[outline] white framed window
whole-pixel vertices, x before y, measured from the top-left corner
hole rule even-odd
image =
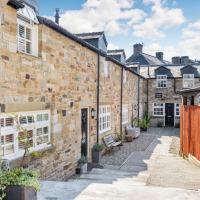
[[[99,112],[99,132],[100,134],[108,131],[111,130],[111,106],[106,105],[102,105],[101,107],[100,105]]]
[[[180,115],[180,104],[176,103],[175,106],[175,116],[179,117]]]
[[[194,87],[194,74],[183,74],[183,88],[190,88]]]
[[[18,25],[18,51],[24,53],[28,54],[32,54],[32,42],[33,44],[32,37],[33,31],[31,25],[25,23],[19,22]]]
[[[156,87],[159,88],[167,88],[167,75],[157,75],[156,83]]]
[[[128,104],[124,104],[123,106],[122,104],[122,123],[123,125],[128,123],[129,122],[128,117]]]
[[[125,69],[123,72],[123,84],[126,84],[127,82],[127,73]]]
[[[164,107],[165,107],[163,103],[154,103],[153,106],[153,116],[164,116]]]
[[[6,113],[0,114],[0,123],[1,141],[0,156],[7,159],[10,159],[22,156],[24,152],[24,148],[28,146],[30,152],[44,149],[50,145],[51,134],[50,119],[50,110],[42,110],[40,111],[21,112],[13,113]]]

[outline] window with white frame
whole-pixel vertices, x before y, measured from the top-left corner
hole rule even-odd
[[[164,104],[162,103],[154,103],[153,106],[153,116],[164,116]]]
[[[38,52],[38,25],[39,23],[35,12],[34,9],[29,6],[25,4],[24,7],[24,8],[19,9],[17,12],[17,50],[20,52],[28,54],[37,56]]]
[[[33,151],[40,150],[48,146],[50,142],[51,131],[50,128],[50,110],[41,110],[43,111],[38,111],[22,112],[6,114],[0,114],[0,125],[1,139],[1,143],[0,156],[7,158],[13,158],[22,156],[26,147],[28,147],[29,151]]]
[[[167,86],[167,75],[157,75],[156,84],[157,88],[166,88]]]
[[[194,74],[183,74],[183,88],[190,88],[194,87]]]
[[[175,107],[175,116],[179,117],[180,115],[180,104],[177,104],[176,102]]]
[[[23,53],[32,54],[32,42],[33,44],[32,37],[32,32],[33,32],[31,27],[26,24],[25,26],[25,23],[21,24],[23,23],[18,23],[18,51]]]
[[[123,106],[122,104],[122,124],[127,124],[128,122],[128,104],[124,104]]]
[[[99,111],[99,132],[102,133],[106,132],[107,131],[111,130],[111,106],[103,105],[105,106],[100,106]]]

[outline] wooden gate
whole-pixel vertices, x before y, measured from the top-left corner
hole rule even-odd
[[[188,156],[188,154],[190,154],[197,158],[199,161],[200,159],[200,107],[198,106],[181,106],[181,112],[180,125],[180,129],[181,149],[181,153],[186,156]]]

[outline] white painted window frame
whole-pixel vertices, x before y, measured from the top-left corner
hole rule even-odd
[[[183,88],[190,88],[194,87],[195,82],[194,81],[194,74],[183,74]],[[192,83],[189,83],[190,82]]]
[[[21,124],[20,126],[23,128],[25,128],[27,130],[33,130],[33,147],[29,148],[29,150],[30,152],[42,150],[50,146],[51,136],[51,119],[50,110],[42,110],[38,111],[23,112],[9,113],[4,113],[0,114],[0,119],[5,119],[10,117],[15,118],[16,116],[19,124],[19,118],[22,116],[33,116],[34,118],[34,122],[32,123]],[[18,135],[20,131],[17,127],[16,122],[13,122],[15,123],[11,126],[7,127],[3,126],[5,127],[0,126],[1,137],[2,136],[13,134],[14,136],[14,153],[8,155],[4,155],[3,158],[6,159],[12,160],[13,159],[23,156],[24,152],[24,149],[19,149],[19,142]],[[37,143],[37,137],[38,139],[37,133],[37,129],[40,128],[46,128],[44,127],[48,127],[48,132],[45,136],[49,137],[48,138],[48,140],[46,143],[38,144]],[[37,121],[37,115],[44,115],[48,116],[48,119],[41,121]],[[3,144],[1,148],[5,148]]]
[[[158,117],[164,117],[165,115],[165,103],[153,103],[153,116]],[[155,109],[163,109],[163,114],[161,115],[155,114]],[[161,105],[156,105],[156,104],[160,104]]]
[[[174,113],[175,117],[180,117],[180,104],[179,103],[175,103],[174,109]],[[178,108],[178,112],[179,114],[177,116],[177,110]]]
[[[33,36],[34,30],[33,32],[34,26],[34,24],[30,22],[30,23],[24,21],[20,19],[18,19],[17,28],[17,50],[22,53],[28,54],[29,55],[33,55],[33,50],[34,46],[33,48],[34,43],[33,38],[34,38]],[[23,37],[20,36],[19,31],[19,27],[22,26],[24,27],[25,36]],[[30,40],[26,38],[26,32],[27,34],[26,30],[27,28],[30,29]],[[21,40],[24,41],[24,50],[20,49],[20,42]],[[26,45],[29,41],[30,45],[30,52],[31,53],[27,52]]]
[[[156,78],[156,87],[159,88],[167,88],[168,81],[167,80],[167,75],[157,75]],[[167,86],[162,86],[162,85],[166,85]]]
[[[123,104],[122,107],[122,124],[124,125],[128,123],[129,121],[129,115],[128,108],[128,104]]]
[[[111,130],[111,106],[109,105],[101,105],[99,108],[99,133],[101,134]]]

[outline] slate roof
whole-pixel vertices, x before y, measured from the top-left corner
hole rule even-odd
[[[126,62],[129,63],[140,63],[140,65],[161,65],[170,64],[170,62],[164,60],[164,61],[159,60],[157,57],[144,53],[142,53],[138,55],[134,55],[134,54],[128,58]]]
[[[167,68],[170,72],[172,76],[170,77],[180,78],[182,77],[183,71],[185,68],[189,68],[187,70],[187,72],[183,72],[188,74],[189,73],[194,74],[195,71],[195,78],[196,77],[200,77],[200,65],[169,65],[165,65],[163,66],[159,66],[141,67],[140,70],[140,75],[144,76],[146,78],[156,78],[156,72],[159,68],[163,67]],[[191,66],[191,68],[190,68],[187,67]],[[194,71],[194,69],[195,69],[197,70]]]
[[[74,34],[77,36],[82,39],[97,39],[101,37],[103,34],[103,38],[107,47],[108,43],[105,36],[104,32],[89,32],[91,33],[86,33]]]
[[[16,9],[24,8],[24,6],[20,1],[16,0],[9,0],[7,4],[11,6]]]
[[[131,69],[127,68],[127,66],[117,60],[112,58],[112,57],[107,55],[106,53],[99,49],[93,46],[86,42],[82,39],[75,35],[71,33],[59,25],[57,24],[53,21],[44,17],[38,16],[39,23],[42,24],[43,24],[50,28],[67,37],[71,39],[84,46],[102,56],[106,57],[106,59],[111,61],[130,71],[141,78],[143,78],[143,79],[145,78],[136,72],[133,72]]]
[[[126,58],[126,55],[124,49],[117,49],[113,50],[108,50],[107,53],[109,55],[119,55],[123,54],[124,58]]]

